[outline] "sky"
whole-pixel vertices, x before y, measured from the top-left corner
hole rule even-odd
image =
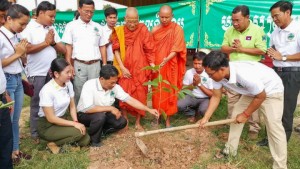
[[[56,0],[57,5],[57,9],[60,11],[73,10],[73,11],[77,10],[77,0]],[[95,4],[95,9],[98,10],[102,10],[103,6],[103,5],[108,4],[112,4],[113,7],[118,8],[126,8],[126,6],[121,5],[102,0],[94,0]],[[29,10],[31,11],[32,9],[36,8],[35,4],[35,0],[17,0],[17,3],[25,7]],[[38,4],[45,0],[37,0],[37,2]],[[46,0],[49,1],[49,2],[54,4],[54,0]]]

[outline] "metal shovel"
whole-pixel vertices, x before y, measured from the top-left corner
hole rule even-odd
[[[176,127],[160,129],[156,130],[148,131],[139,132],[135,132],[136,142],[136,143],[144,155],[147,156],[148,149],[146,145],[144,144],[142,140],[137,137],[140,137],[148,135],[160,133],[167,132],[182,130],[194,128],[200,127],[198,126],[201,124],[197,123],[196,124],[180,126]],[[224,119],[226,120],[221,120],[212,122],[208,122],[205,124],[204,125],[205,127],[212,126],[227,124],[235,122],[235,119]]]

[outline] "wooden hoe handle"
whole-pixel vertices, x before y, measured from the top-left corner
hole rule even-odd
[[[194,128],[200,127],[198,126],[201,124],[197,123],[196,124],[180,126],[176,127],[160,129],[156,130],[148,131],[139,132],[135,132],[135,137],[140,137],[148,135],[160,133],[167,132],[182,130]],[[235,119],[226,119],[224,120],[215,121],[211,122],[207,122],[206,124],[204,124],[205,127],[212,126],[227,124],[235,122]]]

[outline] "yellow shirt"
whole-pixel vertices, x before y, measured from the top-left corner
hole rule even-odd
[[[222,46],[232,46],[234,39],[239,39],[242,45],[242,47],[247,48],[257,48],[265,52],[267,50],[266,41],[266,36],[262,28],[250,22],[248,28],[244,31],[242,33],[238,31],[232,26],[225,32],[223,41]],[[230,55],[230,61],[260,61],[262,56],[258,55],[252,55],[244,53],[232,52]]]

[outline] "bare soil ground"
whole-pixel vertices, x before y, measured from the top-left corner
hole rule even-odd
[[[119,169],[139,169],[154,168],[175,169],[182,168],[180,169],[193,168],[194,164],[203,158],[207,158],[211,153],[209,151],[210,146],[214,146],[216,139],[208,130],[190,129],[186,130],[169,133],[164,133],[146,136],[141,138],[149,150],[146,157],[135,143],[134,131],[130,130],[126,133],[112,135],[103,141],[104,145],[98,150],[90,150],[89,156],[91,161],[89,169],[112,169],[110,168]],[[227,165],[218,166],[207,166],[211,169],[224,169],[235,168]]]

